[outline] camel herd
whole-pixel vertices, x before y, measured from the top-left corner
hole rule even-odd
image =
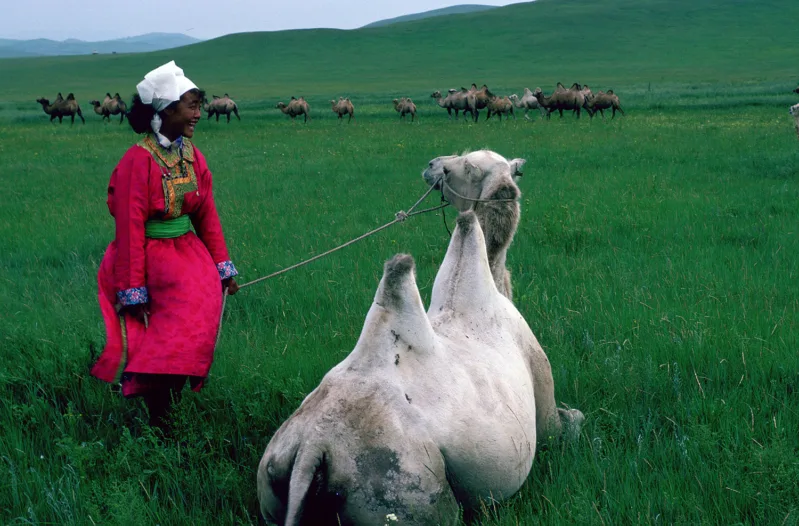
[[[456,121],[462,113],[477,122],[481,110],[486,110],[486,121],[495,115],[501,120],[503,116],[516,118],[515,109],[523,109],[526,120],[532,120],[528,114],[530,110],[538,110],[542,116],[550,117],[556,110],[562,118],[564,110],[571,110],[579,117],[583,109],[592,117],[598,112],[604,119],[604,110],[611,110],[614,119],[617,111],[624,115],[618,96],[611,90],[592,93],[588,86],[575,83],[568,89],[559,82],[552,94],[547,97],[539,87],[532,91],[525,87],[522,99],[515,94],[504,96],[494,95],[485,84],[480,89],[473,83],[470,88],[449,89],[445,97],[439,90],[430,95],[439,107],[446,109],[451,120],[454,111]],[[310,117],[310,104],[302,97],[291,97],[290,103],[279,102],[275,107],[294,120],[298,116],[302,115],[306,123]],[[417,106],[410,97],[402,97],[392,101],[395,110],[403,121],[409,113],[413,122],[417,114]],[[345,114],[349,116],[348,122],[354,118],[354,106],[349,98],[340,97],[330,101],[332,110],[341,120]]]
[[[624,114],[618,95],[612,90],[592,92],[588,85],[575,83],[567,89],[560,81],[548,96],[538,87],[533,90],[525,87],[521,98],[516,94],[498,96],[491,92],[485,83],[480,89],[473,83],[470,88],[449,89],[445,97],[439,90],[430,95],[438,106],[447,110],[450,120],[454,111],[456,121],[462,112],[465,119],[467,114],[477,123],[481,110],[486,110],[486,121],[495,115],[501,120],[503,116],[516,118],[516,110],[524,110],[524,118],[531,121],[530,110],[536,110],[548,120],[555,111],[562,117],[564,110],[571,111],[579,119],[583,110],[592,118],[598,113],[604,118],[604,111],[609,109],[614,119],[617,112]],[[43,97],[36,99],[52,122],[57,118],[60,123],[68,116],[73,124],[76,115],[86,124],[80,106],[73,93],[69,93],[65,99],[59,91],[53,102]],[[202,106],[209,120],[215,116],[218,123],[220,116],[226,116],[228,124],[232,115],[241,120],[237,103],[226,93],[221,97],[213,95],[211,101],[204,97]],[[117,92],[113,97],[108,91],[102,100],[91,100],[94,111],[104,121],[119,114],[121,124],[127,113],[127,105]],[[280,102],[274,107],[294,120],[300,115],[306,123],[310,118],[310,104],[302,97],[297,98],[292,96],[288,103]],[[348,124],[355,118],[355,107],[349,96],[330,100],[332,111],[341,121],[346,115]],[[408,114],[413,122],[417,116],[417,106],[409,96],[392,100],[393,107],[403,122]],[[799,138],[799,105],[793,105],[789,113],[796,119],[796,131]],[[799,86],[792,91],[799,94]]]
[[[579,118],[582,110],[586,110],[591,118],[598,112],[604,119],[604,110],[610,109],[614,118],[617,111],[624,115],[618,96],[611,90],[594,94],[587,85],[573,84],[569,89],[559,82],[554,91],[547,97],[539,87],[532,91],[525,87],[522,99],[515,94],[502,97],[493,94],[485,84],[479,90],[474,82],[470,88],[450,89],[444,98],[439,90],[430,95],[440,107],[446,109],[451,119],[453,110],[457,121],[460,111],[466,116],[467,112],[476,123],[481,109],[487,109],[486,120],[496,114],[501,121],[502,115],[515,117],[514,108],[525,109],[525,118],[529,119],[528,110],[538,109],[542,116],[549,118],[556,110],[562,118],[564,110],[571,110]]]
[[[465,118],[467,114],[477,123],[481,110],[486,110],[486,121],[495,115],[501,120],[503,116],[516,118],[515,109],[524,109],[524,118],[530,121],[529,110],[537,110],[548,119],[556,110],[562,118],[564,110],[571,110],[578,118],[584,109],[592,118],[598,111],[604,118],[604,110],[611,110],[614,118],[617,111],[624,114],[617,95],[611,90],[592,93],[588,86],[575,83],[568,89],[559,82],[554,91],[547,97],[539,87],[532,91],[526,87],[521,98],[514,94],[498,96],[491,92],[485,83],[480,89],[473,83],[470,88],[449,89],[445,96],[438,90],[430,95],[438,106],[446,110],[451,120],[454,111],[456,121],[462,112]],[[64,99],[60,92],[52,104],[45,98],[37,99],[46,114],[50,115],[51,122],[58,118],[61,123],[64,117],[70,117],[73,124],[76,114],[85,123],[80,107],[72,92]],[[226,116],[228,124],[232,115],[241,120],[237,103],[226,93],[221,97],[214,95],[210,101],[204,97],[202,106],[209,120],[215,116],[218,123],[220,116]],[[127,113],[127,105],[117,92],[113,97],[108,91],[103,100],[90,100],[96,114],[104,121],[118,114],[122,124]],[[292,96],[288,103],[278,102],[275,107],[294,120],[299,116],[303,116],[303,122],[310,120],[310,105],[304,98]],[[355,107],[349,96],[330,100],[332,111],[340,121],[346,116],[348,124],[355,118]],[[410,97],[401,97],[392,101],[395,110],[403,122],[409,114],[413,123],[417,116],[417,106]]]

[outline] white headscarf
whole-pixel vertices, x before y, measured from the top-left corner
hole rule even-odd
[[[167,148],[171,142],[159,133],[162,121],[158,113],[175,101],[179,101],[183,94],[198,87],[190,79],[185,76],[182,69],[176,65],[173,60],[151,71],[145,75],[144,80],[137,84],[137,91],[143,103],[152,105],[156,112],[151,122],[152,128],[158,137],[160,143]]]

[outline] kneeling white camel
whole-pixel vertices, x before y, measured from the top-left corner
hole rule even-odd
[[[520,191],[513,180],[524,160],[508,161],[494,152],[482,151],[467,155],[435,158],[424,173],[425,179],[440,184],[461,213],[433,287],[430,306],[426,313],[416,284],[414,260],[403,253],[388,261],[358,342],[348,357],[330,371],[272,438],[259,464],[257,479],[261,512],[268,521],[294,526],[301,524],[383,525],[387,515],[394,514],[402,525],[456,524],[460,506],[473,509],[481,500],[504,499],[514,494],[528,477],[539,438],[562,432],[577,434],[584,416],[577,410],[556,410],[550,363],[526,322],[510,300],[497,289],[486,248],[504,232],[503,255],[517,227]],[[483,229],[495,231],[484,238]]]

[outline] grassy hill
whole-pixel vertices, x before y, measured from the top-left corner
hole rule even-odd
[[[16,40],[12,39],[0,39],[0,57],[60,56],[65,55],[89,55],[95,53],[109,54],[114,53],[134,53],[147,52],[178,47],[197,43],[201,40],[183,34],[163,33],[149,33],[143,35],[103,41],[85,41],[73,38],[62,41],[47,39]]]
[[[479,12],[496,8],[496,6],[471,4],[465,4],[427,11],[419,13],[410,14],[374,22],[362,27],[367,28],[382,27],[398,23],[419,20],[432,17],[459,14]]]
[[[201,85],[215,90],[234,86],[239,97],[283,97],[293,94],[314,95],[319,86],[345,93],[425,92],[475,82],[516,89],[529,85],[549,86],[558,81],[569,83],[574,81],[610,87],[675,83],[715,83],[796,79],[795,50],[799,48],[799,36],[794,23],[799,15],[799,3],[789,0],[709,0],[697,3],[692,0],[617,0],[602,3],[591,0],[542,0],[469,14],[437,17],[396,25],[347,31],[325,29],[235,34],[177,49],[147,54],[6,60],[1,61],[0,92],[12,100],[26,100],[44,90],[90,92],[99,84],[132,88],[146,70],[174,58]]]

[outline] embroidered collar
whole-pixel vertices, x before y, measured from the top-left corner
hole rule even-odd
[[[149,150],[155,154],[167,167],[172,168],[176,166],[182,159],[190,163],[194,163],[194,149],[191,141],[181,136],[167,148],[163,147],[153,133],[149,133],[145,136],[144,140]]]
[[[171,141],[165,136],[156,130],[154,134],[157,141],[161,146],[168,150],[174,147],[182,148],[182,144],[183,136],[179,136],[175,141]]]

